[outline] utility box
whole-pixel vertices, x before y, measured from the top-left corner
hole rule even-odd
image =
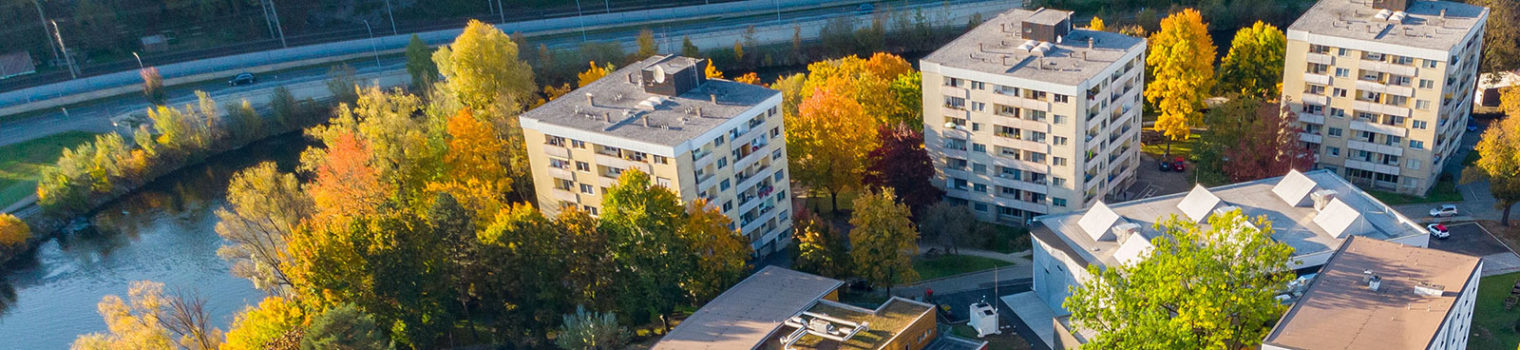
[[[986,302],[978,302],[970,305],[970,310],[968,324],[976,330],[979,338],[994,334],[1000,334],[999,327],[998,311],[995,307]]]

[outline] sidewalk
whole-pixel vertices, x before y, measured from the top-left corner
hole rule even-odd
[[[1032,279],[1032,261],[1026,258],[1020,258],[1012,257],[1005,261],[1013,261],[1014,265],[928,280],[920,281],[911,285],[895,287],[891,289],[893,295],[910,298],[923,296],[925,291],[931,289],[937,294],[947,294],[975,290],[993,288],[995,281],[997,285],[1004,285]],[[964,250],[963,255],[973,255]],[[999,255],[1005,254],[990,252],[984,252]]]

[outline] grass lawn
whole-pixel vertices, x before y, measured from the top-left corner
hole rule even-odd
[[[913,262],[913,267],[918,273],[921,280],[925,280],[990,269],[996,267],[1008,266],[1013,264],[1005,261],[975,256],[963,255],[945,255],[934,258],[916,258]]]
[[[1010,253],[1028,250],[1031,248],[1031,243],[1028,229],[1003,225],[995,225],[991,245],[988,250],[995,251],[1001,253]]]
[[[990,335],[984,338],[978,339],[974,328],[968,325],[963,324],[951,327],[951,334],[961,338],[975,341],[978,340],[983,340],[988,342],[987,350],[1025,350],[1033,348],[1026,341],[1017,335],[1008,333],[997,335]]]
[[[1181,156],[1190,159],[1191,153],[1193,146],[1202,137],[1197,133],[1192,133],[1187,140],[1171,142],[1171,156]],[[1163,140],[1158,142],[1148,143],[1143,143],[1141,151],[1158,159],[1167,153],[1167,142]]]
[[[1444,180],[1437,183],[1430,191],[1426,197],[1422,197],[1376,190],[1366,189],[1367,192],[1384,203],[1391,205],[1413,204],[1420,203],[1439,203],[1460,202],[1464,199],[1460,192],[1455,189],[1456,183],[1450,180]]]
[[[1516,320],[1520,318],[1520,306],[1512,310],[1504,310],[1503,300],[1508,296],[1515,281],[1520,279],[1520,272],[1493,276],[1481,279],[1472,322],[1472,335],[1469,339],[1468,345],[1469,349],[1497,349],[1509,350],[1515,348],[1516,344],[1520,344],[1520,334],[1515,331]]]
[[[43,168],[54,164],[64,148],[71,148],[85,142],[93,140],[95,134],[83,132],[67,132],[25,142],[0,147],[0,175],[0,209],[35,193],[37,180]]]

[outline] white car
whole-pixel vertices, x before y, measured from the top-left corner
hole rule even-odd
[[[1431,217],[1450,217],[1458,215],[1458,210],[1456,206],[1452,204],[1446,204],[1439,207],[1431,209],[1429,213]]]
[[[1443,224],[1436,223],[1427,225],[1427,230],[1432,237],[1438,239],[1447,239],[1450,235],[1448,228]]]

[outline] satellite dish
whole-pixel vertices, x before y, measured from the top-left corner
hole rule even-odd
[[[655,83],[665,83],[665,73],[664,69],[660,66],[654,66],[654,79]]]

